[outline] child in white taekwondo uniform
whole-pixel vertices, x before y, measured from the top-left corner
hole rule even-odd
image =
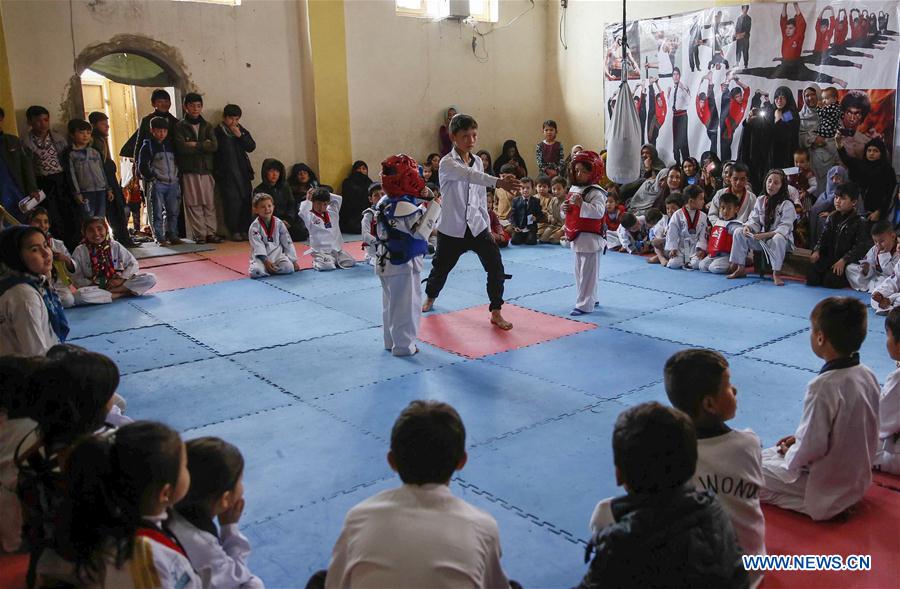
[[[274,200],[268,193],[257,193],[253,199],[253,211],[257,216],[251,224],[248,233],[251,250],[250,254],[249,273],[251,278],[260,278],[276,274],[289,274],[300,270],[297,253],[289,232],[283,221],[274,216]]]
[[[597,304],[597,290],[599,274],[600,257],[605,249],[606,243],[603,233],[603,222],[606,211],[607,193],[597,184],[603,172],[602,160],[596,152],[586,150],[574,155],[570,168],[570,176],[572,183],[567,197],[561,208],[561,212],[565,219],[565,236],[575,254],[575,271],[577,298],[574,308],[570,314],[576,316],[592,312]]]
[[[739,205],[739,198],[731,193],[724,193],[720,198],[717,220],[709,231],[709,236],[707,246],[708,255],[700,261],[699,266],[701,271],[719,274],[727,274],[730,267],[729,257],[733,244],[733,235],[741,229],[742,225],[736,218]]]
[[[888,376],[881,391],[879,409],[879,444],[877,449],[874,467],[877,470],[900,475],[900,309],[893,309],[885,320],[885,329],[887,337],[887,349],[891,358],[898,363],[898,368]]]
[[[666,267],[670,269],[681,269],[685,267],[698,270],[700,263],[707,255],[708,224],[706,215],[703,210],[705,196],[702,188],[696,185],[690,185],[684,191],[685,202],[684,206],[674,213],[667,227],[665,250],[670,255]]]
[[[349,268],[355,266],[355,261],[350,255],[343,251],[343,240],[339,224],[339,216],[342,203],[342,196],[332,193],[326,188],[319,187],[310,190],[307,194],[307,199],[299,205],[298,214],[305,224],[309,231],[309,243],[310,249],[306,253],[312,253],[314,259],[313,266],[316,271],[325,271]]]
[[[377,260],[376,251],[377,236],[375,215],[377,203],[380,201],[384,194],[381,183],[371,183],[368,189],[368,198],[370,205],[363,213],[361,223],[362,248],[365,253],[365,263],[371,266],[375,266]]]
[[[891,220],[883,219],[875,223],[870,231],[874,244],[868,251],[865,257],[857,263],[851,263],[846,268],[847,279],[851,287],[858,291],[874,293],[882,282],[894,275],[895,269],[900,261],[900,254],[897,247],[898,240]]]
[[[138,261],[126,248],[109,236],[105,218],[91,217],[84,221],[82,230],[83,240],[73,253],[72,258],[76,269],[70,276],[77,289],[75,296],[75,304],[97,304],[110,303],[114,299],[124,296],[140,296],[152,288],[156,283],[155,274],[140,272]]]
[[[433,195],[424,185],[424,180],[419,176],[417,162],[406,154],[388,157],[382,164],[382,184],[385,194],[375,207],[376,257],[375,271],[382,284],[384,345],[395,356],[408,356],[418,352],[416,342],[422,303],[420,285],[420,276],[423,266],[423,258],[428,250],[428,239],[436,224],[440,211],[440,198],[434,199],[428,204],[415,205],[415,199],[419,197],[429,200]]]
[[[808,385],[804,400],[801,421],[795,434],[781,439],[774,447],[763,450],[764,488],[760,490],[760,501],[803,513],[817,521],[828,520],[850,508],[864,496],[872,481],[871,471],[879,439],[879,384],[871,370],[860,362],[858,352],[867,334],[867,309],[863,303],[852,297],[830,297],[819,302],[811,313],[811,346],[814,354],[826,361],[820,372]]]

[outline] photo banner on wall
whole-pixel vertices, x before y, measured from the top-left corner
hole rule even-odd
[[[814,159],[833,157],[837,132],[850,157],[862,157],[863,148],[872,138],[881,138],[892,153],[895,168],[900,170],[900,154],[895,146],[896,91],[900,77],[900,1],[842,1],[738,5],[625,23],[627,74],[641,128],[641,142],[654,144],[664,162],[671,163],[713,152],[723,161],[739,158],[755,168],[791,167],[795,147],[809,144]],[[606,26],[604,68],[607,129],[616,103],[622,75],[622,23]],[[818,89],[818,97],[827,96],[812,109],[803,92],[812,86]]]

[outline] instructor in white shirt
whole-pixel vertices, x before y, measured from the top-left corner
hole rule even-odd
[[[439,168],[439,177],[443,202],[442,215],[438,225],[438,236],[436,252],[426,286],[426,299],[422,309],[424,313],[430,311],[445,283],[448,275],[455,266],[460,256],[470,250],[477,254],[487,274],[487,291],[490,301],[491,323],[504,330],[512,329],[512,324],[502,317],[504,281],[506,277],[499,248],[492,238],[487,207],[486,187],[490,186],[516,192],[522,185],[517,179],[501,179],[484,173],[482,159],[472,154],[477,140],[477,123],[472,116],[457,113],[450,121],[450,135],[453,145],[451,152],[442,158]]]

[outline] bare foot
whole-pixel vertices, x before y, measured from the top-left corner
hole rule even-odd
[[[491,312],[491,323],[499,328],[503,330],[510,330],[513,328],[513,324],[505,320],[502,316],[500,310],[496,310]]]
[[[773,280],[775,285],[778,286],[784,286],[784,281],[781,277],[781,276],[780,272],[773,272]]]
[[[653,255],[655,256],[652,256],[647,259],[647,263],[652,264],[658,264],[660,263],[659,258],[657,255]]]
[[[426,313],[432,310],[435,300],[435,299],[430,298],[426,298],[426,299],[422,307],[422,313]]]
[[[728,279],[746,278],[747,276],[746,269],[742,266],[738,266],[733,272],[726,277]]]

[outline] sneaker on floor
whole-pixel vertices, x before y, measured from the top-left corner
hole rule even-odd
[[[167,239],[170,245],[179,245],[185,243],[181,239],[176,236],[172,236]]]
[[[161,239],[163,240],[158,240],[156,241],[156,245],[160,247],[166,247],[170,245],[169,241],[165,239]]]
[[[206,239],[201,237],[198,237],[193,240],[195,244],[201,245],[206,243]]]
[[[207,235],[206,238],[206,242],[216,244],[221,243],[224,241],[222,238],[217,235]]]
[[[581,316],[586,314],[588,313],[579,309],[575,308],[570,312],[570,316]]]

